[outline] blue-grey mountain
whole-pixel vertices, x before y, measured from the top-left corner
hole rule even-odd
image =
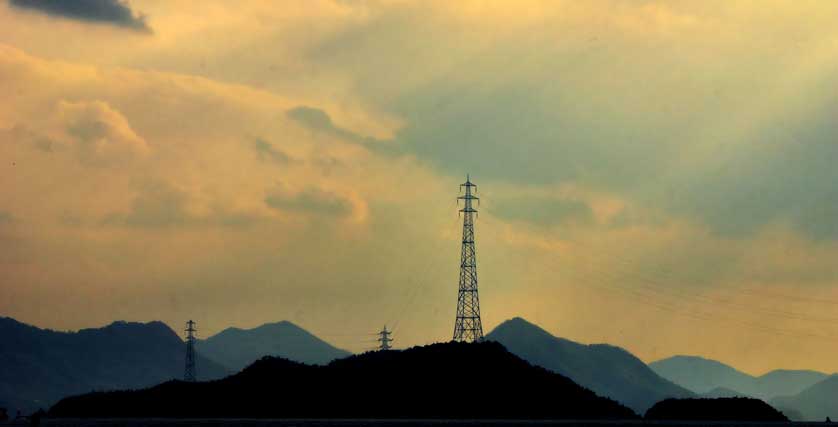
[[[699,394],[706,394],[715,389],[724,389],[735,392],[739,395],[759,398],[767,401],[777,396],[790,395],[796,394],[824,379],[827,375],[819,372],[808,370],[775,370],[758,377],[747,374],[721,362],[700,357],[679,355],[653,362],[648,365],[661,376],[681,386]]]
[[[199,352],[233,370],[238,371],[264,356],[272,356],[284,358],[298,362],[310,364],[325,364],[335,359],[350,356],[349,352],[337,348],[331,345],[292,323],[287,321],[275,322],[250,329],[228,328],[219,333],[204,340],[197,341],[196,346]]]
[[[520,318],[515,318],[502,323],[486,336],[486,339],[496,341],[502,344],[512,353],[534,364],[568,377],[574,381],[600,395],[614,399],[640,413],[644,412],[655,403],[666,398],[675,397],[692,397],[693,393],[657,375],[639,359],[624,349],[606,344],[585,345],[551,335],[546,331]]]
[[[822,421],[829,417],[833,420],[838,420],[838,375],[834,374],[819,382],[794,395],[777,397],[770,400],[771,404],[785,413],[796,413],[800,414],[796,416],[790,416],[791,419],[810,421]]]
[[[8,407],[13,414],[19,409],[25,413],[41,408],[47,408],[63,397],[93,391],[144,387],[183,376],[185,352],[185,344],[175,332],[162,322],[140,323],[116,322],[101,328],[82,329],[77,332],[60,332],[34,327],[9,318],[0,318],[0,406]],[[226,369],[198,354],[197,361],[199,379],[221,378],[228,373]]]

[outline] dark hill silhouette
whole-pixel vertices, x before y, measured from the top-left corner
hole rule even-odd
[[[787,417],[780,412],[761,400],[752,398],[733,397],[735,398],[724,398],[708,399],[704,398],[674,399],[667,399],[657,403],[647,411],[644,418],[648,420],[708,421],[736,421],[759,422],[782,422],[789,421]]]
[[[290,322],[284,321],[264,325],[251,329],[229,328],[204,340],[199,340],[196,344],[197,350],[209,358],[218,362],[234,371],[238,371],[264,356],[276,356],[299,362],[311,364],[325,364],[335,359],[348,356],[350,353],[334,347],[303,329]]]
[[[183,375],[185,345],[175,332],[161,322],[140,323],[116,322],[102,328],[83,329],[77,332],[58,332],[27,325],[10,318],[0,318],[0,399],[13,414],[18,410],[29,413],[41,407],[46,408],[62,397],[97,390],[145,387]],[[227,370],[200,355],[197,360],[199,376],[203,378],[218,378],[227,374]]]
[[[827,416],[834,420],[838,418],[838,375],[832,375],[795,395],[778,397],[771,399],[770,403],[779,409],[785,411],[795,411],[800,414],[798,420],[817,421],[823,421]]]
[[[743,397],[752,397],[740,392],[726,388],[722,387],[718,387],[708,392],[704,393],[699,396],[702,398],[720,398]]]
[[[621,348],[603,344],[585,345],[557,337],[521,318],[515,318],[502,323],[485,337],[503,344],[508,350],[529,362],[566,376],[579,384],[592,390],[598,394],[618,401],[638,412],[642,413],[656,402],[669,397],[693,397],[693,393],[660,377],[635,356]]]
[[[96,393],[67,398],[54,405],[49,414],[56,417],[99,417],[332,418],[412,418],[484,419],[511,418],[536,419],[637,419],[631,410],[609,399],[600,397],[565,377],[531,365],[510,353],[498,343],[488,342],[471,344],[450,342],[396,351],[372,352],[337,360],[325,366],[305,365],[283,359],[268,357],[261,359],[237,374],[221,380],[203,383],[168,382],[146,390]]]
[[[721,388],[733,390],[745,395],[767,400],[778,396],[795,394],[816,383],[826,378],[826,374],[809,370],[775,370],[758,377],[747,374],[720,362],[695,356],[675,356],[650,363],[649,367],[661,376],[692,391],[701,394],[705,394],[716,388]]]

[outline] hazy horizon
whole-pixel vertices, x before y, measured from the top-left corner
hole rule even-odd
[[[623,347],[647,362],[679,354],[703,356],[755,375],[779,368],[838,372],[838,253],[838,120],[838,3],[811,1],[622,1],[429,2],[324,0],[299,2],[140,0],[67,3],[0,0],[0,183],[0,315],[57,331],[102,326],[115,320],[162,321],[180,333],[185,320],[194,319],[203,338],[230,326],[246,328],[288,319],[338,347],[357,352],[373,346],[365,341],[386,323],[400,348],[450,339],[454,323],[462,225],[455,198],[468,173],[482,199],[475,228],[483,330],[520,315],[557,336],[585,343],[607,343]]]

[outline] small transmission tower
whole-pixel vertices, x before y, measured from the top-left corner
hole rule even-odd
[[[382,331],[378,333],[379,336],[378,340],[380,344],[379,345],[378,350],[389,350],[392,348],[390,344],[394,340],[390,336],[393,332],[388,331],[385,325]]]
[[[186,324],[185,332],[187,333],[186,340],[186,355],[185,362],[184,381],[189,382],[196,382],[196,375],[195,354],[194,347],[195,337],[194,333],[196,332],[195,325],[195,321],[189,320]]]
[[[457,311],[454,329],[453,340],[471,342],[482,340],[483,334],[480,312],[478,292],[478,284],[474,235],[474,217],[477,212],[473,207],[473,202],[480,200],[472,193],[476,192],[476,185],[470,182],[470,178],[467,175],[467,181],[459,187],[466,190],[464,195],[458,197],[458,201],[463,199],[464,205],[460,211],[463,215],[463,226]]]

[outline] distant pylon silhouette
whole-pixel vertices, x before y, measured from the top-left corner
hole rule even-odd
[[[379,350],[389,350],[392,348],[390,344],[393,340],[390,336],[393,332],[388,331],[386,325],[385,325],[382,331],[378,332],[379,338],[378,337],[379,344]]]
[[[460,211],[463,215],[463,227],[457,311],[454,329],[453,340],[470,342],[482,340],[483,334],[480,312],[478,292],[478,284],[474,235],[474,217],[477,212],[473,207],[473,201],[477,200],[479,205],[479,198],[472,193],[476,191],[476,185],[470,182],[470,178],[467,175],[467,181],[459,187],[466,189],[464,195],[458,197],[458,201],[463,199],[464,205]]]
[[[184,381],[191,382],[196,382],[196,371],[194,345],[195,337],[194,333],[196,332],[195,325],[195,321],[189,320],[186,324],[186,328],[185,330],[187,334],[186,339],[186,355],[185,362]]]

